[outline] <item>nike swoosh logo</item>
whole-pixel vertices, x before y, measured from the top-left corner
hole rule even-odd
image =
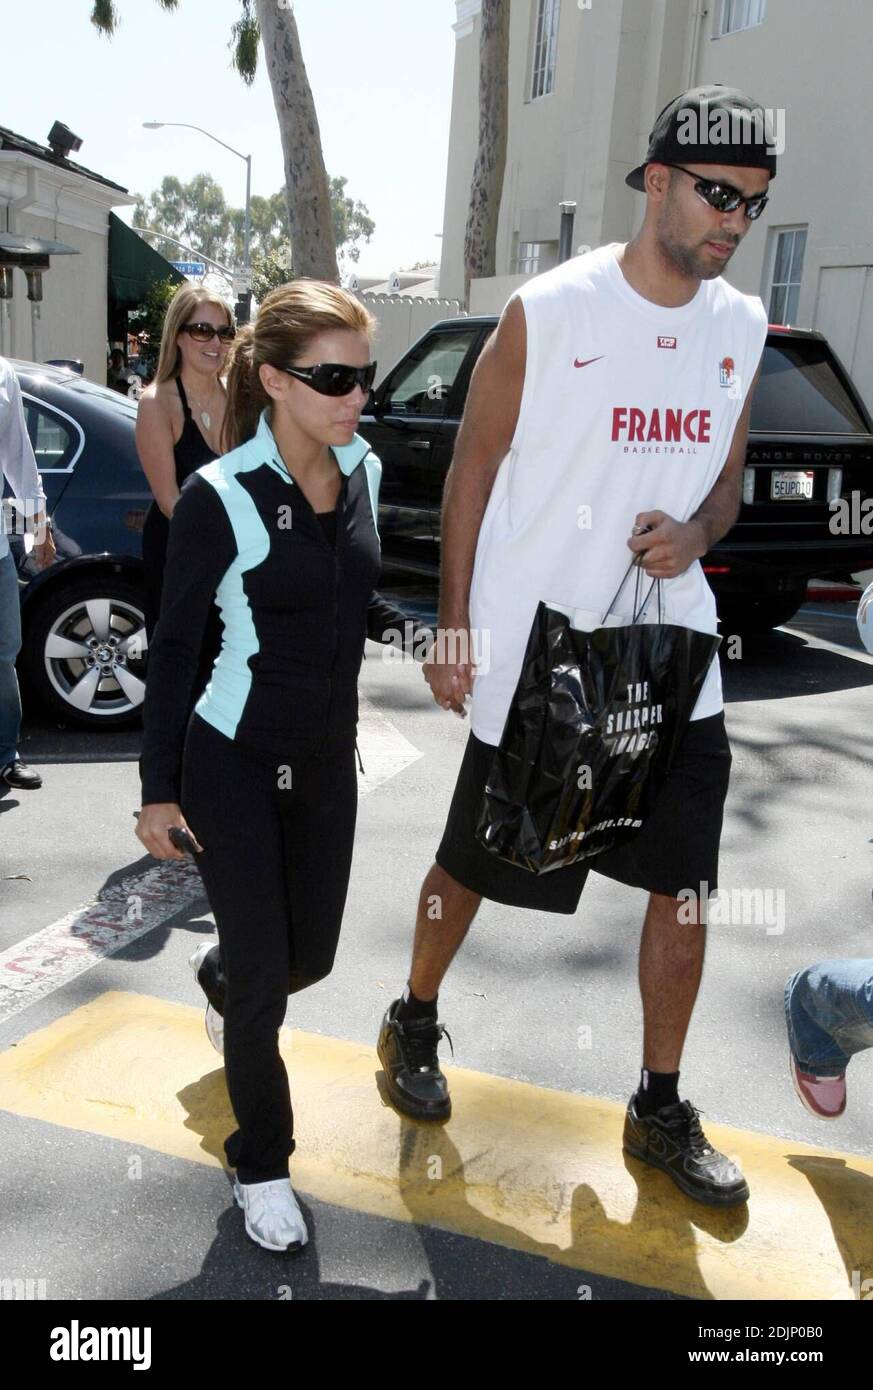
[[[657,1130],[652,1130],[648,1137],[648,1147],[658,1156],[665,1156],[667,1151],[667,1146],[664,1137]]]
[[[575,368],[580,368],[589,365],[589,364],[598,360],[602,360],[603,354],[602,356],[581,361],[577,358],[574,362]]]

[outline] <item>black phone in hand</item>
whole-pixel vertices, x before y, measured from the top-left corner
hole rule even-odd
[[[193,855],[198,852],[193,840],[188,832],[180,827],[173,826],[168,829],[168,836],[173,846],[181,851],[190,853]]]

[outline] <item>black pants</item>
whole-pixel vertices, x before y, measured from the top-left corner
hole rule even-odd
[[[294,1151],[293,1116],[287,1074],[278,1046],[278,1034],[290,995],[329,975],[333,965],[349,881],[357,805],[357,775],[354,746],[291,768],[290,782],[282,760],[243,749],[194,712],[189,721],[182,766],[181,809],[204,852],[195,855],[217,927],[218,943],[203,962],[199,977],[210,1002],[223,1015],[226,1082],[238,1128],[225,1142],[225,1154],[243,1184],[288,1177],[290,1154]]]

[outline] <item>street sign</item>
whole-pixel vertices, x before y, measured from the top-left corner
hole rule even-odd
[[[252,273],[250,269],[235,271],[233,275],[233,286],[234,292],[238,296],[251,290],[252,288]]]
[[[204,276],[206,272],[206,267],[204,263],[193,261],[170,261],[170,264],[182,274],[186,276]]]

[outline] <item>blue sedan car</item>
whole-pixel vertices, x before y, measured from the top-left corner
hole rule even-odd
[[[144,690],[146,643],[143,623],[141,531],[152,496],[135,449],[136,400],[88,381],[74,372],[27,362],[12,361],[21,387],[28,429],[52,519],[58,559],[47,570],[39,570],[28,555],[22,536],[9,534],[21,585],[23,641],[17,669],[25,690],[55,719],[92,729],[117,727],[138,721]]]

